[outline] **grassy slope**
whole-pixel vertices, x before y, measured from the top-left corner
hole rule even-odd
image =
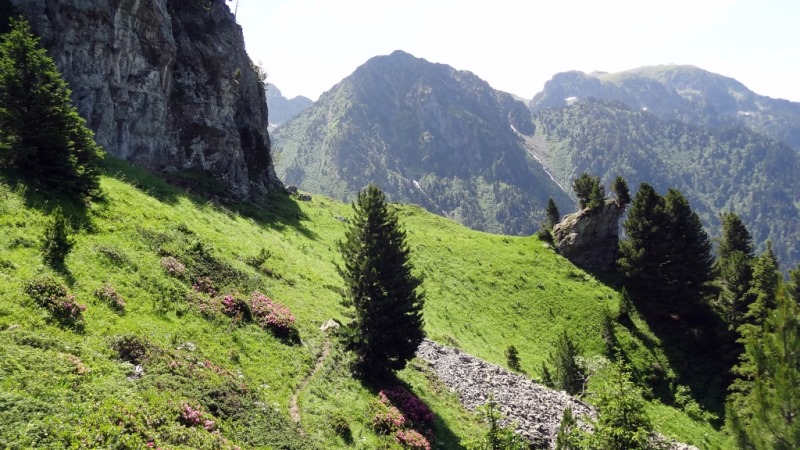
[[[344,311],[339,302],[342,282],[336,272],[336,241],[342,237],[350,206],[321,197],[304,203],[277,196],[267,206],[229,209],[199,200],[123,163],[111,161],[110,175],[101,180],[107,201],[91,205],[61,277],[81,303],[88,303],[85,328],[81,333],[55,324],[23,294],[24,282],[47,270],[40,261],[40,239],[51,203],[5,184],[0,185],[0,318],[0,438],[10,448],[80,445],[138,449],[150,440],[165,448],[222,448],[235,444],[251,447],[340,447],[377,448],[392,441],[369,430],[369,405],[376,391],[348,377],[342,352],[336,345],[330,358],[300,397],[303,433],[290,423],[287,412],[293,391],[313,367],[324,340],[318,326],[330,317],[343,320]],[[504,366],[503,350],[511,343],[519,349],[523,369],[535,377],[556,334],[565,328],[578,337],[588,354],[600,353],[604,348],[599,331],[604,309],[617,310],[617,293],[542,246],[538,239],[497,236],[473,231],[412,206],[400,206],[399,213],[408,233],[417,270],[426,279],[426,330],[432,338]],[[288,306],[296,316],[301,344],[278,339],[254,325],[235,326],[225,316],[204,317],[188,299],[192,280],[169,277],[159,263],[162,255],[173,254],[182,259],[198,242],[226,271],[214,280],[221,293],[259,290]],[[482,431],[475,417],[459,407],[457,399],[415,362],[399,377],[437,412],[437,448],[455,448],[460,439],[477,436]],[[725,445],[721,436],[706,424],[693,422],[676,409],[654,405],[652,410],[663,431],[699,445],[706,435],[707,447]],[[639,322],[635,334],[618,325],[616,331],[634,365],[642,370],[664,359],[656,340]],[[149,348],[142,378],[129,381],[132,365],[120,361],[112,346],[119,337],[134,335]],[[194,402],[206,411],[214,411],[218,435],[181,425],[178,419],[183,402]],[[127,301],[126,313],[119,315],[92,294],[102,284],[110,282]],[[352,441],[335,436],[329,424],[339,416],[351,427]],[[265,260],[247,265],[263,248],[269,253]]]

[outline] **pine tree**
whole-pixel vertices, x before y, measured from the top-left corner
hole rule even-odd
[[[618,265],[626,281],[626,286],[633,297],[639,301],[649,297],[656,302],[660,301],[663,297],[662,293],[666,288],[662,275],[662,268],[665,258],[669,253],[670,244],[668,240],[669,220],[664,199],[648,183],[642,183],[634,198],[623,226],[627,237],[620,242]]]
[[[665,204],[670,224],[668,232],[668,238],[671,245],[667,247],[669,251],[663,270],[663,275],[672,286],[670,294],[679,310],[683,312],[689,312],[697,306],[707,291],[707,284],[714,278],[712,269],[714,261],[711,251],[711,243],[699,217],[691,208],[688,201],[678,190],[670,189],[665,197]]]
[[[750,304],[756,299],[751,290],[752,286],[753,242],[750,234],[740,219],[735,213],[730,212],[721,214],[722,230],[717,251],[718,255],[715,267],[720,287],[718,306],[722,316],[730,328],[735,330],[744,323],[744,319]]]
[[[549,197],[546,212],[547,222],[547,226],[551,229],[560,222],[560,213],[558,208],[556,204],[552,198]]]
[[[791,299],[793,299],[800,306],[800,263],[798,266],[794,269],[789,271],[789,282],[787,286],[787,293]]]
[[[631,380],[628,370],[623,365],[618,365],[611,368],[611,379],[600,385],[595,403],[598,408],[599,416],[597,421],[594,425],[594,433],[588,437],[588,448],[597,449],[643,450],[652,448],[651,440],[654,428],[646,412],[646,405],[640,390]]]
[[[99,166],[103,153],[93,140],[93,135],[72,105],[69,90],[60,75],[53,61],[39,45],[39,40],[31,32],[27,22],[20,20],[11,20],[11,31],[3,36],[0,45],[0,146],[3,150],[1,163],[55,191],[70,195],[86,196],[97,194],[99,187]]]
[[[354,316],[346,331],[346,346],[356,354],[355,371],[369,376],[382,376],[403,368],[414,355],[418,346],[424,337],[422,311],[424,297],[419,290],[420,280],[413,276],[405,232],[399,225],[397,215],[388,205],[383,192],[373,184],[360,192],[353,206],[355,214],[345,234],[345,239],[338,244],[344,264],[339,270],[345,282],[346,292],[345,305],[354,306]]]
[[[612,191],[615,194],[617,203],[620,207],[625,208],[631,201],[631,199],[627,182],[623,177],[618,175],[615,179],[612,185]]]
[[[585,172],[583,172],[578,178],[573,181],[573,189],[579,201],[579,207],[582,209],[587,208],[592,209],[603,205],[605,193],[604,188],[600,182],[599,177],[594,177]]]
[[[800,439],[800,306],[786,295],[778,295],[778,306],[768,314],[760,332],[747,334],[744,339],[745,350],[741,364],[734,370],[741,378],[735,381],[727,406],[726,426],[735,438],[739,448],[763,450],[769,449],[782,450],[796,449]]]
[[[552,380],[555,388],[563,390],[572,395],[578,394],[583,390],[585,378],[585,374],[583,369],[579,364],[578,359],[581,354],[581,350],[577,343],[565,331],[555,340],[555,351],[550,353],[549,360],[554,369],[552,373]]]
[[[720,215],[722,223],[722,233],[717,251],[719,260],[727,258],[732,253],[736,251],[742,252],[747,258],[753,258],[753,247],[752,238],[739,216],[732,212],[727,212]]]
[[[778,271],[779,267],[770,242],[768,240],[767,247],[764,253],[757,258],[754,264],[752,285],[750,293],[755,299],[749,306],[745,319],[747,323],[760,328],[770,311],[775,308],[776,304],[780,276]]]

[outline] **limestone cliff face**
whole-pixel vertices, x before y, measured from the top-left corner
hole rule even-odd
[[[602,208],[590,209],[584,209],[573,214],[565,216],[563,220],[553,228],[553,237],[557,251],[576,265],[589,270],[612,270],[616,262],[619,239],[618,235],[619,219],[625,210],[614,201],[608,199]]]
[[[95,132],[97,142],[111,154],[154,170],[201,169],[222,180],[235,198],[249,198],[280,184],[272,168],[264,87],[245,50],[242,32],[223,0],[11,0],[16,9],[27,18],[70,85],[78,110]]]

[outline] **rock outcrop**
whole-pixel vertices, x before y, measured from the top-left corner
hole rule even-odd
[[[557,252],[568,259],[576,265],[585,269],[605,271],[613,269],[617,256],[619,237],[618,233],[619,225],[619,220],[625,209],[612,200],[607,200],[602,208],[584,209],[572,214],[565,216],[563,220],[553,228],[553,238]]]
[[[444,346],[425,338],[417,350],[417,356],[428,363],[433,371],[448,388],[457,393],[462,404],[468,409],[472,410],[487,403],[490,394],[505,418],[501,423],[502,427],[514,422],[518,425],[517,432],[533,442],[555,448],[555,441],[564,409],[570,407],[577,418],[580,426],[590,432],[591,427],[587,419],[597,419],[597,413],[593,407],[576,399],[561,391],[555,391],[532,381],[523,375],[517,374],[464,353],[457,349]],[[697,450],[697,447],[669,440],[660,434],[652,436],[653,448],[663,448],[671,450]]]
[[[12,0],[12,4],[31,24],[71,87],[77,108],[95,133],[97,142],[110,154],[154,170],[202,170],[221,180],[235,198],[247,198],[266,191],[280,183],[272,168],[266,104],[263,80],[246,53],[241,29],[223,0],[76,0],[66,1],[38,0]]]

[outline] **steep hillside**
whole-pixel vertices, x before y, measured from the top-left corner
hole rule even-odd
[[[273,84],[269,84],[266,91],[266,95],[269,112],[269,118],[270,128],[273,129],[281,125],[299,114],[312,105],[313,101],[306,97],[302,96],[297,96],[290,99],[284,97],[278,87]]]
[[[272,167],[267,122],[267,108],[261,71],[252,62],[246,53],[242,31],[223,0],[184,1],[162,0],[143,2],[137,0],[37,1],[10,0],[17,10],[29,21],[72,89],[76,107],[95,134],[97,143],[111,154],[154,170],[163,170],[177,176],[183,171],[204,171],[223,181],[227,194],[241,199],[259,195],[280,184]]]
[[[0,252],[0,439],[7,448],[249,448],[393,448],[393,437],[376,434],[371,427],[371,408],[377,398],[376,388],[354,380],[346,369],[347,357],[319,326],[330,318],[343,319],[335,242],[342,237],[350,206],[323,197],[303,203],[279,194],[260,204],[221,205],[190,195],[112,158],[101,183],[106,199],[83,210],[63,205],[76,226],[75,246],[57,273],[41,264],[41,238],[55,202],[6,177],[0,183],[0,232],[5,236]],[[426,329],[429,337],[505,366],[504,350],[510,343],[518,347],[523,369],[535,377],[557,334],[566,329],[581,342],[587,356],[604,352],[601,322],[607,308],[613,315],[618,309],[617,293],[552,252],[535,237],[515,238],[476,232],[412,206],[396,206],[408,236],[417,273],[424,276]],[[475,415],[467,413],[421,361],[413,361],[399,379],[435,411],[436,448],[460,448],[459,442],[485,432]],[[615,333],[636,373],[651,386],[669,385],[681,379],[681,359],[665,349],[637,316],[631,326],[614,325]],[[247,300],[257,290],[292,310],[297,335],[280,335],[232,313],[226,296]],[[721,435],[703,421],[693,421],[681,411],[653,402],[650,409],[662,432],[708,449],[725,446]],[[26,293],[26,285],[49,273],[85,306],[82,323],[56,319]],[[296,401],[299,424],[293,424],[289,412]]]
[[[576,71],[557,74],[545,84],[543,91],[537,94],[530,103],[532,111],[540,111],[546,108],[565,106],[567,98],[583,99],[589,97],[619,101],[634,109],[646,110],[663,119],[676,119],[690,124],[717,127],[743,125],[756,132],[784,143],[796,150],[800,150],[800,103],[757,95],[735,79],[712,73],[693,66],[665,65],[638,68],[618,73],[597,73],[587,74]]]
[[[717,128],[709,128],[660,119],[653,114],[630,108],[620,103],[588,99],[563,108],[549,108],[534,114],[537,130],[547,142],[538,148],[542,158],[548,161],[557,179],[566,184],[584,171],[601,176],[607,185],[618,174],[625,176],[633,190],[642,182],[649,182],[661,192],[671,187],[678,188],[691,199],[692,204],[712,231],[718,228],[718,213],[733,210],[741,216],[757,243],[762,247],[770,239],[784,269],[796,265],[800,260],[800,207],[797,195],[800,190],[800,154],[783,144],[740,126]]]
[[[277,130],[274,136],[277,172],[285,182],[344,200],[352,199],[357,191],[372,181],[387,192],[392,200],[419,204],[428,210],[454,219],[474,229],[511,234],[532,234],[541,220],[548,197],[553,197],[566,212],[572,203],[525,149],[523,137],[533,135],[535,131],[525,105],[509,95],[495,90],[473,74],[423,60],[398,50],[390,55],[373,58],[327,92],[309,109]]]

